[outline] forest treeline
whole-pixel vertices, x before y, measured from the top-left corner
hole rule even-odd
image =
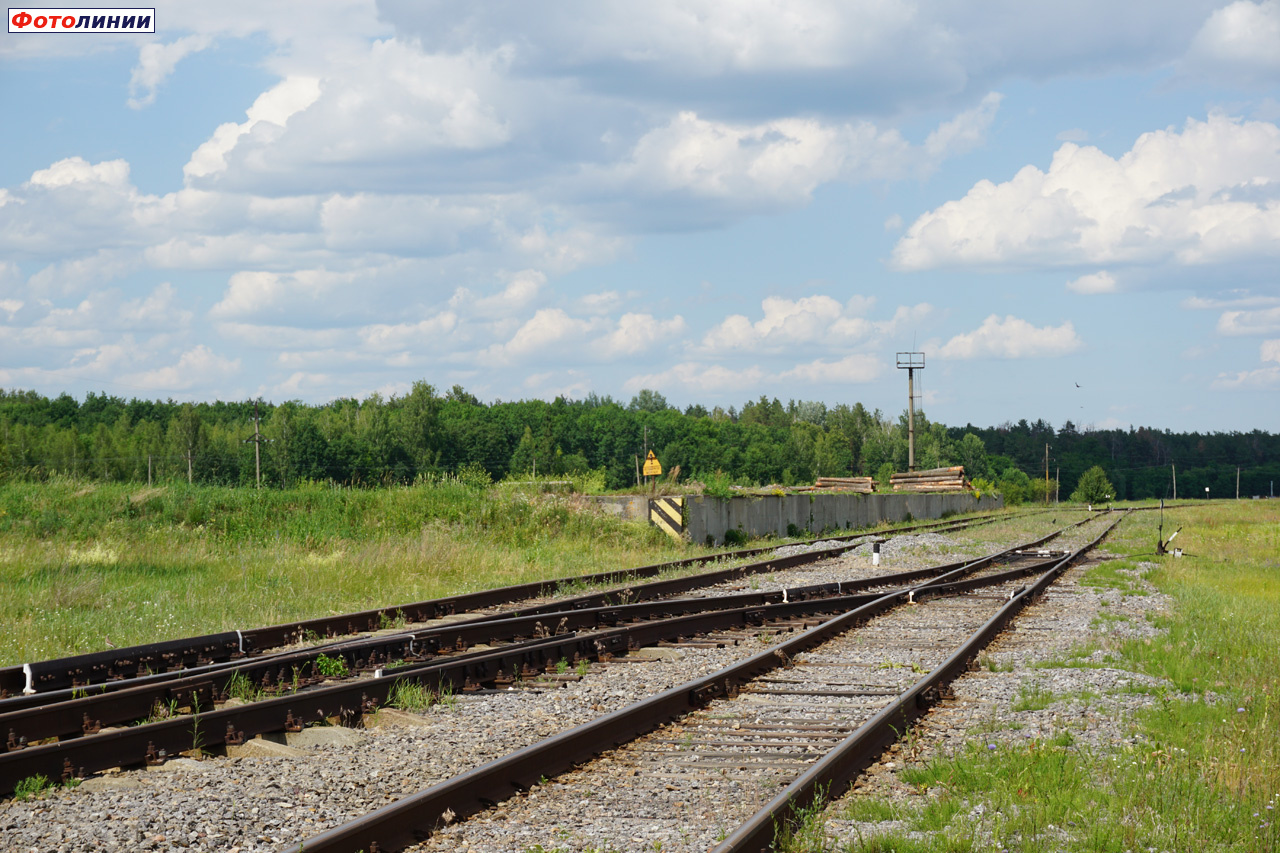
[[[654,451],[667,472],[679,465],[681,479],[717,483],[802,485],[820,476],[869,475],[883,479],[907,467],[906,413],[893,418],[864,406],[761,398],[737,408],[671,407],[660,393],[644,389],[627,403],[592,394],[581,400],[483,402],[457,385],[445,393],[420,381],[404,396],[339,399],[327,404],[230,402],[186,403],[134,399],[91,393],[81,401],[65,393],[52,399],[31,391],[0,391],[0,480],[68,475],[114,481],[186,479],[205,484],[248,485],[255,481],[255,408],[264,486],[287,487],[310,481],[366,486],[414,482],[423,477],[462,473],[494,478],[595,473],[608,490],[634,486],[645,447]],[[1000,488],[1010,503],[1044,498],[1046,444],[1050,494],[1069,495],[1081,474],[1096,464],[1105,470],[1121,499],[1172,497],[1175,466],[1178,497],[1234,497],[1238,467],[1241,495],[1269,494],[1280,473],[1280,436],[1256,430],[1248,433],[1176,433],[1148,428],[1082,431],[1069,422],[1056,430],[1043,420],[987,427],[949,427],[916,413],[916,455],[919,468],[963,464],[969,476]]]

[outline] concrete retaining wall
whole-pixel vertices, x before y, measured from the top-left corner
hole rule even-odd
[[[723,498],[692,496],[687,498],[685,508],[685,530],[691,542],[713,545],[724,545],[726,531],[735,530],[750,538],[766,535],[787,536],[803,530],[817,535],[824,531],[842,531],[913,519],[937,519],[948,513],[964,513],[997,509],[1003,506],[1003,498],[989,495],[978,498],[971,494],[946,494],[796,495]]]
[[[595,503],[606,513],[618,516],[627,520],[639,520],[648,521],[648,497],[643,495],[603,496],[584,495],[582,497]]]

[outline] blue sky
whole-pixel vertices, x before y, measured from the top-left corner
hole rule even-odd
[[[762,395],[903,410],[907,386],[893,356],[912,347],[925,352],[924,409],[949,424],[1044,418],[1056,424],[1228,431],[1280,427],[1280,2],[878,2],[492,2],[313,0],[300,2],[159,5],[154,35],[0,33],[0,387],[180,399],[327,399],[402,394],[419,378],[445,389],[459,383],[484,400],[607,394],[624,401],[647,386],[677,404],[736,405]]]

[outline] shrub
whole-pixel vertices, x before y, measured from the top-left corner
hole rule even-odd
[[[1081,475],[1076,489],[1070,497],[1073,502],[1094,504],[1106,502],[1116,496],[1116,490],[1107,477],[1105,470],[1100,466],[1094,466]]]

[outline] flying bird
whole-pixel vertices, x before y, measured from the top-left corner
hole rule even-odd
[[[1078,384],[1080,383],[1075,383],[1075,387],[1080,388],[1082,387]]]

